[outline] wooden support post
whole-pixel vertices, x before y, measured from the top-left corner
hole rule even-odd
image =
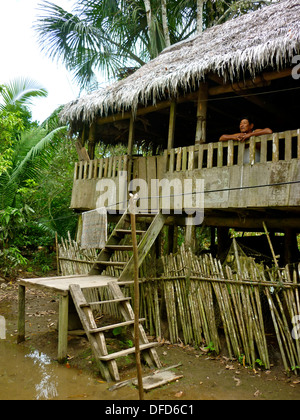
[[[90,160],[89,154],[88,153],[86,149],[78,139],[75,143],[75,145],[78,155],[79,161],[85,161]]]
[[[299,254],[297,242],[297,231],[294,229],[285,229],[284,251],[284,263],[287,264],[292,264],[298,261],[299,259]]]
[[[207,111],[208,89],[208,84],[203,82],[200,85],[198,93],[197,116],[197,124],[196,131],[195,144],[199,144],[207,142],[206,141],[206,121]]]
[[[130,203],[129,207],[130,211],[131,226],[132,236],[133,252],[134,264],[134,339],[136,360],[137,372],[139,395],[140,400],[144,400],[144,395],[142,375],[141,362],[140,352],[139,321],[139,286],[138,275],[139,271],[138,258],[138,250],[136,232],[136,203],[138,199],[138,195],[136,194],[130,198]]]
[[[217,227],[218,252],[217,257],[221,260],[223,260],[226,256],[229,249],[230,244],[229,229],[229,228],[221,226],[223,227]]]
[[[69,296],[67,295],[60,295],[59,300],[59,312],[58,335],[58,362],[60,363],[64,363],[67,356],[67,345],[68,323],[68,316],[69,300]]]
[[[134,140],[134,120],[133,116],[131,116],[129,124],[128,144],[128,148],[127,155],[131,157],[132,157],[133,148]]]
[[[21,285],[19,285],[18,294],[18,330],[17,343],[21,343],[21,342],[25,341],[25,286]]]
[[[88,154],[90,159],[92,160],[94,159],[95,151],[96,133],[96,124],[95,122],[91,124],[89,132],[88,145]]]
[[[135,127],[134,120],[133,116],[131,116],[129,124],[128,144],[128,148],[127,152],[128,158],[127,165],[127,169],[126,167],[127,173],[128,181],[129,183],[131,179],[132,165],[132,159],[134,140],[135,133],[134,129]]]
[[[174,146],[175,125],[176,119],[176,103],[177,102],[173,101],[170,106],[169,126],[168,137],[168,144],[167,149],[169,150],[173,148]]]
[[[196,226],[192,224],[187,224],[185,228],[185,242],[186,246],[190,248],[193,251],[191,252],[195,252],[196,238],[196,229],[195,231]],[[189,214],[188,218],[192,219],[193,216],[190,216]]]

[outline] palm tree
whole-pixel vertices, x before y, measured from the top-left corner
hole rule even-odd
[[[0,175],[0,211],[8,206],[13,207],[22,207],[22,198],[23,188],[27,185],[29,180],[35,182],[39,181],[41,171],[48,167],[51,163],[48,157],[48,148],[51,148],[51,143],[59,133],[67,131],[65,126],[56,128],[49,133],[41,127],[34,128],[22,134],[20,140],[15,144],[13,154],[11,158],[12,165]]]
[[[13,148],[20,139],[21,132],[37,125],[31,122],[31,113],[28,106],[32,103],[32,99],[39,97],[46,97],[48,94],[47,90],[31,79],[27,78],[16,78],[6,84],[0,86],[0,174],[11,166],[11,157],[14,153]]]
[[[156,56],[167,46],[186,39],[196,32],[200,33],[202,29],[257,8],[264,4],[269,4],[272,0],[118,0],[77,0],[72,12],[68,12],[59,6],[47,0],[42,0],[40,6],[41,14],[38,18],[35,27],[42,51],[52,59],[61,60],[69,71],[74,72],[74,79],[82,88],[97,89],[97,72],[101,72],[105,77],[116,77],[121,74],[126,74],[126,69],[139,67]]]
[[[37,82],[31,79],[27,78],[16,78],[6,84],[1,86],[0,97],[0,111],[6,110],[8,111],[12,111],[15,109],[23,106],[27,106],[32,104],[32,99],[39,97],[47,97],[48,93],[46,89]]]
[[[41,13],[35,25],[36,30],[42,51],[53,59],[61,60],[70,71],[74,72],[74,79],[84,88],[93,84],[97,78],[96,74],[99,70],[107,77],[116,77],[124,67],[139,67],[161,52],[168,43],[172,44],[185,38],[195,31],[189,18],[189,7],[182,10],[174,0],[168,2],[168,14],[167,18],[170,42],[165,37],[162,18],[162,5],[161,0],[143,0],[106,0],[100,1],[78,0],[72,14],[51,2],[43,0],[40,7]],[[149,10],[145,8],[145,4],[151,5]],[[194,3],[190,0],[187,2]]]

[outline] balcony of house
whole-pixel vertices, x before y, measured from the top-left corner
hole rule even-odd
[[[171,212],[176,208],[174,195],[178,204],[178,191],[184,195],[183,189],[176,190],[175,180],[179,180],[183,186],[185,180],[191,179],[193,187],[192,194],[203,194],[205,216],[215,219],[218,213],[219,218],[234,211],[242,218],[251,211],[269,210],[293,213],[294,217],[289,214],[289,224],[299,224],[300,196],[300,129],[251,138],[244,143],[231,140],[227,142],[215,142],[163,150],[163,154],[156,156],[116,156],[75,163],[74,179],[71,208],[78,210],[89,210],[98,208],[100,194],[105,194],[106,202],[100,201],[110,210],[123,210],[129,192],[140,191],[141,210],[147,210],[153,207],[153,202],[157,203],[158,208],[163,209],[166,202],[170,205]],[[169,181],[169,189],[163,191],[163,179]],[[199,191],[199,184],[195,180],[203,180],[203,191]],[[172,197],[169,201],[164,200],[166,193]],[[281,223],[286,223],[283,216]]]

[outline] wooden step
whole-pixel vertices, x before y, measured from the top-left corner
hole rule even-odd
[[[133,246],[131,245],[106,245],[105,248],[105,250],[114,251],[129,251],[133,250]]]
[[[122,235],[130,234],[130,235],[132,234],[131,230],[127,229],[116,229],[114,233],[117,235],[124,236]],[[136,233],[139,235],[141,235],[145,233],[147,231],[143,230],[136,230]]]
[[[79,305],[81,308],[86,307],[88,307],[92,305],[98,305],[102,304],[113,303],[127,301],[131,300],[131,297],[126,297],[122,298],[103,301],[99,301],[83,303]]]
[[[93,329],[90,329],[89,331],[91,334],[99,332],[107,331],[115,328],[120,327],[126,326],[134,324],[134,320],[129,321],[121,322],[120,323],[109,325],[106,326]],[[145,321],[145,318],[141,318],[140,317],[139,322],[141,322]]]
[[[114,353],[103,356],[100,357],[100,360],[103,361],[108,361],[113,360],[119,357],[125,356],[129,354],[135,353],[135,347],[134,347],[127,349]],[[141,351],[152,348],[159,345],[159,343],[157,342],[151,342],[153,343],[141,344],[139,347]]]
[[[149,213],[143,213],[137,212],[136,215],[136,217],[152,217],[152,218],[156,216],[158,213],[159,212]]]
[[[128,262],[114,261],[96,261],[95,264],[98,264],[107,266],[111,266],[115,267],[117,266],[124,267],[127,263]]]

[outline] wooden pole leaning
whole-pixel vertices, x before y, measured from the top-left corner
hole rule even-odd
[[[138,194],[131,195],[129,202],[129,209],[131,222],[132,240],[133,248],[134,270],[134,340],[136,360],[137,374],[139,394],[139,399],[142,400],[144,399],[144,395],[142,375],[141,364],[140,350],[139,341],[139,297],[138,264],[138,251],[136,233],[136,203],[138,199]]]
[[[24,341],[25,341],[25,286],[21,285],[19,285],[18,294],[18,331],[17,342],[18,344]]]

